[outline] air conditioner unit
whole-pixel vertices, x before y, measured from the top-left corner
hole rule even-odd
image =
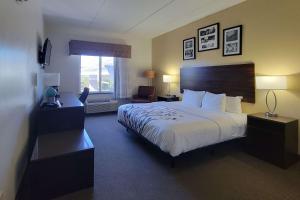
[[[85,112],[89,114],[95,113],[99,113],[110,112],[117,111],[119,105],[117,100],[108,100],[104,101],[100,99],[99,100],[95,99],[93,100],[87,100],[85,104]]]

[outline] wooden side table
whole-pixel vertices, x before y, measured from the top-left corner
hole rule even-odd
[[[298,120],[296,119],[284,117],[267,117],[262,113],[258,113],[256,114],[248,115],[248,124],[247,131],[246,148],[247,152],[261,159],[269,162],[278,166],[282,168],[287,168],[293,164],[298,161]]]

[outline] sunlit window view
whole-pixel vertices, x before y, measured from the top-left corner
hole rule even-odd
[[[115,63],[113,57],[108,57],[88,56],[81,56],[81,90],[82,92],[84,87],[88,87],[90,90],[90,92],[114,92],[114,67]]]

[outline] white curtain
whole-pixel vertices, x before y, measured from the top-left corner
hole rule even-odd
[[[127,59],[125,58],[116,58],[115,61],[115,93],[114,91],[115,98],[127,98],[129,89],[128,90],[129,82],[128,76],[129,76],[128,72],[128,68]]]

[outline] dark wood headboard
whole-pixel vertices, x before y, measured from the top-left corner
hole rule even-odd
[[[255,103],[255,74],[254,63],[246,64],[225,65],[221,66],[199,67],[191,67],[181,68],[180,73],[180,88],[182,93],[184,89],[188,89],[198,91],[208,91],[214,93],[226,93],[227,96],[243,96],[243,102]]]

